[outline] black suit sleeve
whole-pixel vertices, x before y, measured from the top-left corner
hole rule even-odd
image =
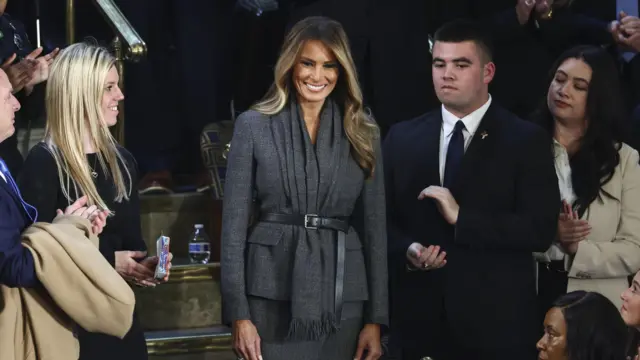
[[[125,161],[125,165],[131,176],[131,192],[128,204],[128,206],[124,207],[124,214],[120,213],[119,216],[123,216],[128,219],[126,229],[120,234],[123,239],[122,245],[124,250],[137,251],[147,251],[147,247],[142,234],[140,214],[140,198],[136,186],[138,179],[138,171],[137,164],[133,155],[123,148],[119,146],[119,150]],[[126,182],[126,176],[124,173],[125,180]]]
[[[44,222],[52,222],[56,215],[58,209],[64,211],[66,207],[61,208],[59,203],[60,187],[58,169],[52,154],[42,144],[38,144],[29,152],[18,181],[25,201],[35,207],[38,211],[38,220]],[[110,241],[99,241],[99,250],[111,265],[115,267],[115,261],[114,250]]]
[[[566,39],[571,43],[580,43],[596,45],[608,45],[613,44],[613,38],[608,30],[608,23],[580,14],[573,13],[569,10],[563,9],[555,12],[551,19],[538,21],[539,29],[540,33],[544,35],[545,41],[554,41],[559,38]]]
[[[18,179],[18,184],[24,200],[28,203],[36,208],[38,212],[38,221],[43,222],[51,222],[55,218],[58,207],[58,194],[60,186],[56,163],[52,155],[42,144],[38,144],[31,149],[24,163],[23,168]]]
[[[512,212],[506,213],[490,213],[462,206],[459,211],[455,239],[456,243],[461,244],[474,248],[479,248],[520,251],[527,252],[543,252],[547,250],[555,237],[560,207],[560,196],[552,152],[552,146],[549,136],[542,130],[536,127],[529,138],[520,149],[515,149],[514,154],[518,154],[515,184],[515,206]]]
[[[629,97],[630,104],[629,104],[632,109],[640,104],[640,54],[636,54],[626,66],[623,76],[623,79],[627,79],[631,93]]]
[[[398,156],[397,150],[397,146],[394,142],[394,127],[392,127],[385,138],[382,151],[384,168],[385,196],[386,199],[388,252],[390,257],[401,262],[403,267],[405,264],[405,255],[410,245],[414,242],[412,238],[401,229],[404,228],[401,217],[396,210],[394,204],[394,200],[396,197],[395,190],[394,173],[395,169],[394,165],[395,156]]]
[[[512,7],[507,10],[500,11],[495,14],[485,18],[484,21],[489,27],[494,42],[499,43],[507,42],[517,40],[521,37],[526,30],[526,26],[519,23],[515,7]]]

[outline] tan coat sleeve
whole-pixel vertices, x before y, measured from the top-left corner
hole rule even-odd
[[[98,247],[99,247],[99,240],[97,236],[92,232],[92,227],[90,221],[79,216],[67,215],[59,215],[53,219],[52,224],[62,225],[65,224],[71,225],[76,228],[83,232],[85,237],[89,239],[91,243]]]
[[[23,244],[33,253],[37,277],[56,305],[76,323],[87,331],[102,333],[123,338],[130,329],[135,302],[134,293],[130,287],[101,254],[97,247],[97,238],[90,234],[90,224],[85,220],[74,217],[61,217],[56,219],[54,224],[38,223],[34,224],[23,233]]]
[[[624,277],[637,272],[640,268],[640,173],[639,156],[637,151],[625,146],[625,151],[621,151],[620,167],[615,171],[621,171],[621,180],[620,216],[615,235],[613,239],[588,239],[581,242],[569,269],[569,277],[578,278],[603,278]]]

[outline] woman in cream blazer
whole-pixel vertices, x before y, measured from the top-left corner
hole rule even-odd
[[[617,71],[614,62],[606,52],[599,47],[582,46],[568,50],[560,57],[553,68],[546,104],[536,113],[536,120],[553,135],[556,171],[561,195],[559,203],[563,210],[559,218],[557,237],[548,251],[534,255],[538,263],[538,293],[543,315],[554,300],[564,293],[579,290],[600,292],[620,308],[620,295],[628,286],[628,277],[640,269],[640,169],[638,152],[623,142],[624,131],[622,127],[624,116],[621,112],[620,95]]]
[[[621,303],[620,292],[629,287],[628,276],[634,274],[640,267],[640,172],[638,152],[624,143],[619,151],[620,161],[611,180],[602,186],[600,195],[587,209],[581,219],[587,221],[591,227],[591,233],[583,240],[579,242],[578,251],[572,256],[565,256],[565,268],[568,273],[568,281],[567,292],[581,290],[598,292],[606,296],[620,308]]]

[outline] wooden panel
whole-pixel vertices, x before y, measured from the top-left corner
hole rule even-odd
[[[155,255],[155,240],[162,234],[171,237],[171,250],[174,256],[187,258],[188,254],[188,238],[193,230],[193,225],[199,223],[203,224],[211,242],[211,262],[219,261],[220,255],[221,201],[212,199],[210,194],[190,193],[188,194],[158,195],[151,195],[141,196],[141,219],[143,235],[151,255]]]
[[[219,263],[201,264],[188,264],[187,259],[176,259],[173,264],[169,281],[154,288],[134,288],[137,302],[137,312],[144,330],[149,331],[187,329],[209,327],[221,324],[221,299],[219,283],[220,271]]]
[[[149,355],[165,356],[167,358],[177,360],[186,360],[224,359],[235,360],[235,357],[228,358],[233,354],[231,350],[232,336],[229,328],[222,326],[186,330],[171,331],[149,332],[145,333]]]

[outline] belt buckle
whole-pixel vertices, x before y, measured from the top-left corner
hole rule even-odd
[[[311,216],[312,217],[318,217],[318,215],[316,214],[305,214],[304,217],[304,227],[307,229],[317,229],[317,227],[315,226],[311,226],[309,225]]]

